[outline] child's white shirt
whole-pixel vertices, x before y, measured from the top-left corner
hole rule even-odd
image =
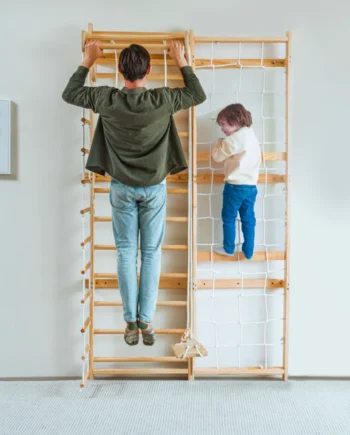
[[[252,128],[248,127],[244,127],[223,139],[219,139],[212,151],[212,157],[214,161],[219,162],[224,161],[224,165],[225,181],[231,184],[248,185],[256,185],[259,177],[259,169],[261,162],[261,151],[258,140]],[[245,152],[239,160],[239,155],[235,160],[234,156],[243,152]]]

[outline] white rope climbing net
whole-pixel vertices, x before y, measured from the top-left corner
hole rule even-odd
[[[199,65],[195,70],[202,83],[207,81],[208,105],[197,118],[198,128],[198,150],[208,152],[208,162],[198,168],[198,177],[203,173],[210,174],[210,185],[198,185],[198,230],[197,247],[199,252],[210,251],[210,262],[198,262],[197,273],[197,280],[210,280],[210,298],[207,290],[196,290],[196,335],[209,351],[209,358],[197,360],[200,367],[214,367],[218,369],[225,367],[240,368],[250,366],[265,368],[273,365],[282,365],[283,319],[283,289],[269,289],[268,282],[272,279],[283,279],[284,265],[272,260],[274,251],[284,250],[284,238],[285,214],[279,199],[284,199],[284,186],[268,184],[269,174],[274,174],[285,164],[281,162],[268,162],[263,158],[261,172],[264,182],[259,184],[256,211],[257,222],[255,251],[262,251],[267,259],[262,263],[242,261],[245,256],[241,253],[242,239],[241,222],[237,218],[236,229],[236,247],[235,252],[239,252],[237,262],[213,260],[213,248],[222,244],[221,203],[223,184],[215,184],[215,174],[222,174],[222,168],[211,161],[212,140],[208,141],[205,136],[208,131],[215,129],[216,114],[229,103],[241,102],[253,114],[253,129],[260,122],[261,131],[257,132],[263,153],[270,151],[284,151],[284,138],[270,139],[271,131],[277,133],[276,123],[285,121],[284,113],[275,113],[280,109],[273,104],[276,97],[285,99],[285,90],[271,89],[266,86],[267,70],[273,70],[264,66],[264,52],[266,43],[260,43],[260,65],[251,66],[241,63],[243,43],[225,45],[232,58],[232,45],[239,49],[237,59],[234,63],[215,63],[216,53],[222,47],[217,43],[212,43],[210,56],[211,86],[208,79],[208,71],[203,71]],[[248,89],[244,87],[244,73],[253,69],[261,73],[259,78],[260,88]],[[228,94],[217,92],[217,87],[223,88],[224,82],[229,89],[235,80],[237,86],[235,91],[229,93],[233,101],[227,102]],[[255,95],[255,100],[260,97],[260,108],[250,108],[246,95]],[[269,215],[282,207],[282,212],[276,217]],[[258,279],[262,285],[252,286],[251,281]],[[219,282],[224,276],[226,283],[223,287]],[[223,96],[224,104],[220,105],[219,95]],[[232,79],[227,80],[228,71],[232,73]],[[220,74],[225,71],[225,78]],[[280,69],[283,76],[285,70]]]

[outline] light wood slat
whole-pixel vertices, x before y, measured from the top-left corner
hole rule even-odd
[[[166,220],[166,222],[171,223],[186,223],[188,222],[188,218],[186,217],[167,217]],[[94,218],[94,222],[104,222],[104,223],[108,222],[112,222],[112,218],[110,217],[95,216]]]
[[[155,80],[160,80],[164,81],[165,79],[165,74],[161,73],[157,74],[155,73],[147,75],[147,79],[150,81]],[[96,79],[115,79],[116,75],[115,73],[96,73]],[[183,78],[181,74],[167,74],[167,76],[166,77],[168,81],[183,81]],[[123,79],[123,76],[120,72],[117,77],[121,80]]]
[[[102,50],[104,49],[108,49],[117,50],[126,48],[131,44],[129,44],[125,42],[117,43],[107,43],[103,42],[99,45]],[[148,50],[168,50],[169,48],[169,44],[165,44],[147,43],[142,45]]]
[[[188,194],[188,189],[176,188],[168,188],[167,191],[168,194]],[[98,188],[94,188],[94,193],[98,193],[107,194],[110,192],[110,188],[104,188],[96,187]]]
[[[224,261],[226,262],[246,261],[244,254],[240,252],[235,254],[231,257],[214,253],[208,252],[198,252],[197,257],[198,261]],[[283,251],[269,251],[267,256],[266,251],[262,251],[260,252],[255,252],[251,260],[248,261],[277,261],[279,260],[283,261],[286,257],[286,253]]]
[[[264,279],[243,279],[245,280],[231,278],[233,279],[227,279],[207,280],[197,280],[197,289],[205,290],[220,289],[241,289],[243,284],[243,289],[260,289],[265,288],[265,284],[267,289],[276,289],[284,287],[284,281],[276,279],[270,279],[266,280],[266,284]]]
[[[159,284],[159,289],[169,289],[173,290],[176,289],[187,290],[187,279],[167,279],[161,278]],[[119,284],[117,279],[95,279],[95,288],[102,290],[118,289]],[[89,288],[89,281],[90,280],[86,279],[86,288]]]
[[[237,43],[241,42],[248,43],[284,43],[288,42],[288,37],[260,37],[262,38],[254,37],[234,37],[212,36],[205,37],[203,36],[196,36],[195,39],[195,43],[211,43],[215,42],[228,43]]]
[[[155,369],[157,368],[147,369],[144,368],[140,369],[132,369],[94,369],[93,371],[94,375],[161,375],[159,374],[166,375],[188,375],[188,369],[169,369],[163,368]]]
[[[279,375],[284,374],[284,369],[281,367],[270,367],[266,368],[252,367],[243,367],[241,368],[195,368],[195,374],[198,375]]]
[[[81,148],[81,152],[85,154],[89,154],[90,152],[90,150],[86,148]]]
[[[122,335],[126,332],[125,331],[124,329],[95,329],[94,332],[95,335]],[[184,329],[155,329],[155,334],[164,335],[173,335],[182,334],[186,330]]]
[[[188,246],[186,245],[162,245],[162,250],[167,250],[176,251],[180,251],[178,250],[184,251],[188,250]],[[96,250],[116,250],[116,246],[114,245],[95,245],[94,248]],[[137,248],[140,249],[140,247]]]
[[[187,302],[185,301],[158,301],[156,306],[165,307],[185,307],[187,306]],[[123,306],[122,301],[95,301],[95,306],[98,307],[118,307]]]
[[[287,159],[287,153],[285,152],[266,152],[262,153],[262,158],[266,161],[286,161]],[[209,162],[209,152],[197,152],[197,162]]]
[[[175,363],[179,363],[188,362],[187,358],[183,359],[180,359],[172,356],[170,357],[96,357],[94,358],[94,362],[99,363],[109,363],[114,362],[118,363],[129,362],[139,362],[143,363],[146,362]]]
[[[196,59],[195,62],[196,67],[202,69],[212,69],[212,65],[213,65],[219,68],[240,68],[241,66],[246,67],[250,67],[254,66],[258,67],[262,66],[267,67],[284,67],[285,63],[285,59],[238,59],[227,58],[219,59],[213,59],[208,58],[204,59]]]
[[[176,279],[187,278],[187,273],[161,273],[160,276],[162,278],[172,279]],[[114,273],[95,273],[94,276],[95,279],[116,279],[116,274]]]

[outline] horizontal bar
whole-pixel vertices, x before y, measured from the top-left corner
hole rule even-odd
[[[195,59],[195,66],[201,69],[210,69],[215,66],[221,69],[228,68],[252,67],[252,66],[271,67],[285,67],[285,59],[223,59],[212,59],[208,58],[206,59]]]
[[[276,279],[267,279],[265,282],[265,279],[237,279],[233,278],[231,279],[202,280],[197,280],[197,289],[203,290],[224,289],[261,289],[265,288],[269,289],[273,289],[284,288],[284,281]]]
[[[287,153],[283,152],[266,152],[262,153],[262,159],[266,161],[286,161],[287,159]],[[209,152],[198,152],[197,155],[197,162],[209,162],[210,154]]]
[[[187,278],[187,273],[161,273],[160,276],[162,278],[174,279],[183,278]],[[94,276],[95,279],[116,279],[116,274],[114,273],[95,273]]]
[[[81,148],[81,152],[85,154],[89,154],[90,152],[90,150],[86,148]]]
[[[125,43],[127,42],[113,43],[109,43],[101,42],[100,47],[103,51],[103,49],[120,50],[128,47],[131,44]],[[142,46],[148,50],[168,50],[169,48],[169,44],[146,43]]]
[[[115,60],[115,54],[113,53],[104,53],[96,62],[96,64],[105,65],[115,65],[116,61]],[[154,66],[164,66],[165,62],[164,61],[164,54],[159,54],[159,55],[150,53],[151,61],[151,65]],[[168,66],[175,66],[175,62],[169,57],[167,55],[166,60],[167,67]]]
[[[99,363],[104,362],[108,363],[115,362],[119,363],[128,362],[160,362],[179,363],[188,362],[187,358],[183,359],[181,359],[174,357],[95,357],[93,362]]]
[[[84,275],[90,268],[92,264],[90,260],[86,265],[81,271],[81,274]]]
[[[188,246],[186,245],[162,245],[162,250],[168,250],[177,251],[179,250],[184,251],[188,250]],[[94,249],[97,250],[116,250],[116,246],[114,245],[94,245]],[[140,248],[141,247],[137,248],[140,249]]]
[[[95,329],[93,334],[100,335],[121,335],[125,333],[125,329]],[[182,334],[186,330],[184,329],[155,329],[155,334],[162,335],[173,335]]]
[[[169,74],[165,75],[164,73],[152,73],[147,75],[147,79],[150,80],[165,80],[165,77],[166,77],[168,81],[183,81],[183,78],[181,74]],[[116,75],[116,73],[96,73],[96,79],[115,79]],[[119,73],[118,76],[121,79],[123,79],[123,75]]]
[[[179,223],[187,223],[188,221],[188,217],[167,217],[166,220],[166,222]],[[94,222],[112,222],[112,218],[111,217],[107,217],[95,216],[94,218]]]
[[[82,247],[91,242],[92,238],[93,237],[89,236],[82,242],[81,241],[81,245]]]
[[[86,39],[90,39],[94,40],[98,36],[105,37],[105,39],[113,39],[124,38],[128,40],[132,40],[134,38],[144,37],[148,37],[162,40],[171,39],[180,39],[185,38],[186,34],[185,32],[143,32],[109,31],[103,31],[95,30],[91,33],[87,33]],[[96,39],[101,39],[100,37]]]
[[[90,326],[91,322],[91,317],[88,317],[85,322],[84,325],[81,329],[81,333],[85,333],[88,327]]]
[[[270,367],[266,368],[252,367],[244,367],[240,368],[194,368],[194,373],[197,375],[206,375],[210,374],[217,375],[279,375],[284,374],[284,369],[281,367]]]
[[[155,369],[157,368],[149,369],[132,369],[94,369],[93,371],[94,375],[151,375],[160,374],[167,375],[172,375],[177,374],[188,375],[188,369],[169,369],[163,368]]]
[[[156,305],[158,306],[171,307],[186,307],[188,302],[184,301],[158,301]],[[123,306],[122,301],[95,301],[94,306],[99,307],[108,307],[106,306],[114,307],[118,307]]]
[[[197,252],[197,260],[200,261],[245,261],[246,259],[243,253],[237,252],[231,257],[223,255],[220,255],[216,253],[211,254],[211,252],[202,252]],[[282,260],[282,261],[286,259],[286,253],[283,251],[271,251],[267,253],[264,250],[259,252],[255,252],[251,260],[249,261],[278,261]]]
[[[187,279],[168,279],[160,278],[158,289],[187,289]],[[119,284],[117,279],[95,279],[95,289],[118,289]],[[89,285],[89,281],[87,278],[86,284],[87,289]]]
[[[210,43],[214,42],[229,43],[240,43],[238,42],[247,43],[279,43],[288,42],[288,37],[260,37],[226,37],[216,36],[202,37],[198,36],[194,38],[195,43]]]
[[[210,184],[212,181],[212,177],[214,183],[224,183],[224,174],[216,174],[212,175],[211,173],[203,173],[199,170],[197,173],[197,184]],[[285,175],[275,174],[260,174],[258,180],[259,185],[265,183],[270,184],[285,183]],[[182,181],[187,183],[187,180]]]
[[[188,189],[174,188],[168,188],[167,191],[168,194],[188,194]],[[110,192],[110,189],[108,188],[104,188],[96,187],[98,188],[94,188],[94,193],[97,193],[106,194]],[[109,181],[111,180],[107,180],[105,181]]]

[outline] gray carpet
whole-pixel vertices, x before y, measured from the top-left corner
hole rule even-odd
[[[40,435],[63,434],[71,435],[80,434],[108,435],[113,434],[141,435],[156,434],[201,434],[220,435],[231,434],[268,435],[294,435],[305,434],[346,435],[350,434],[350,381],[293,380],[288,383],[271,380],[199,380],[193,383],[182,381],[93,381],[80,393],[78,381],[0,382],[0,434]]]

